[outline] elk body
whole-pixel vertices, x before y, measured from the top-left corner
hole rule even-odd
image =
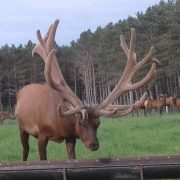
[[[175,97],[174,99],[174,103],[177,109],[177,111],[180,111],[180,98]]]
[[[144,104],[145,108],[145,114],[146,114],[148,110],[152,110],[153,109],[158,110],[160,114],[162,114],[163,106],[165,106],[166,100],[167,99],[163,96],[158,99],[154,99],[148,98],[145,102]]]
[[[48,32],[44,38],[42,38],[40,31],[37,31],[37,36],[40,43],[33,48],[33,54],[36,53],[40,55],[45,64],[44,75],[45,75],[46,83],[42,85],[38,84],[32,84],[26,86],[20,90],[17,97],[16,116],[18,120],[21,140],[23,148],[23,160],[27,160],[29,149],[28,139],[30,134],[38,139],[38,146],[40,158],[42,160],[46,160],[46,147],[49,140],[59,142],[66,141],[67,154],[69,159],[75,158],[75,150],[76,138],[80,138],[85,145],[89,150],[94,151],[99,148],[99,144],[96,133],[100,123],[99,118],[100,116],[113,117],[117,117],[129,114],[133,110],[140,107],[146,99],[146,92],[135,104],[125,105],[113,105],[113,102],[125,92],[134,90],[139,88],[150,81],[156,70],[156,64],[153,63],[149,72],[141,81],[134,84],[131,81],[134,75],[148,63],[155,61],[152,57],[154,49],[152,48],[146,56],[141,61],[137,62],[135,51],[135,41],[136,37],[134,28],[131,31],[130,47],[128,48],[123,36],[120,36],[121,44],[120,44],[124,51],[127,57],[127,64],[124,72],[119,82],[113,90],[101,104],[94,108],[86,107],[80,99],[74,94],[65,81],[58,65],[55,50],[55,32],[59,22],[57,19],[51,26]]]
[[[163,105],[167,107],[166,112],[168,112],[168,111],[172,113],[173,113],[174,100],[172,96],[168,97],[165,97],[165,105]]]
[[[24,150],[24,155],[23,160],[27,159],[29,149],[28,140],[29,134],[39,139],[38,140],[38,144],[40,156],[40,159],[46,159],[45,147],[48,141],[50,140],[61,143],[65,138],[66,142],[68,156],[70,159],[75,158],[75,154],[74,147],[75,149],[76,138],[80,137],[85,144],[88,149],[93,150],[97,150],[99,146],[98,141],[96,137],[96,130],[99,125],[99,121],[98,116],[95,116],[94,112],[88,109],[88,120],[82,120],[80,113],[76,115],[69,115],[68,117],[64,117],[58,112],[57,108],[59,104],[64,104],[63,99],[61,93],[53,89],[46,84],[42,85],[36,84],[30,84],[32,85],[25,86],[19,93],[17,98],[18,102],[16,112],[20,127],[20,135],[22,143]],[[64,105],[64,110],[68,111],[69,106]],[[25,103],[26,107],[22,107]],[[84,106],[84,110],[86,109]]]

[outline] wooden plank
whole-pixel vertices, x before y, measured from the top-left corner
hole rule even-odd
[[[145,157],[123,158],[100,159],[96,160],[83,160],[61,161],[43,161],[21,162],[12,162],[4,163],[0,164],[0,180],[4,180],[8,179],[15,180],[27,179],[42,180],[57,180],[55,179],[62,180],[87,180],[98,179],[107,180],[114,179],[112,180],[124,179],[122,180],[131,179],[140,179],[147,178],[151,179],[170,178],[180,178],[180,156],[156,156],[154,157]]]

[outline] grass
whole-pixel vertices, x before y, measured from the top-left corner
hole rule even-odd
[[[101,124],[98,130],[98,136],[100,144],[100,147],[98,151],[92,152],[86,149],[83,144],[80,140],[77,141],[76,150],[77,159],[87,159],[89,158],[94,159],[98,158],[121,157],[143,156],[164,155],[169,155],[180,154],[180,114],[176,114],[172,115],[164,115],[162,116],[156,115],[145,117],[141,116],[137,117],[123,117],[114,119],[106,118],[101,118]],[[22,150],[19,136],[18,127],[17,123],[8,121],[6,121],[0,128],[0,162],[15,161],[20,161],[22,158]],[[47,152],[48,160],[67,160],[66,150],[65,147],[65,143],[58,144],[51,141],[48,143]],[[38,160],[39,158],[37,146],[37,140],[31,136],[30,141],[30,149],[29,160]]]

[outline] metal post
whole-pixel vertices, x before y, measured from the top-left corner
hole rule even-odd
[[[140,165],[140,180],[144,180],[143,167],[143,165]]]
[[[63,180],[67,180],[66,168],[63,168]]]

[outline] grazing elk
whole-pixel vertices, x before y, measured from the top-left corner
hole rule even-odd
[[[154,109],[159,111],[160,115],[162,114],[163,106],[165,106],[166,100],[167,99],[163,96],[159,96],[161,97],[157,99],[148,98],[144,103],[145,109],[145,114],[147,114],[147,111]]]
[[[120,80],[113,90],[101,104],[94,108],[86,107],[81,100],[77,97],[66,83],[59,67],[55,53],[55,34],[59,22],[57,19],[51,26],[48,32],[44,38],[42,38],[40,31],[37,31],[37,37],[40,43],[34,47],[32,54],[36,53],[40,55],[45,64],[44,74],[45,76],[46,84],[31,84],[24,87],[20,90],[17,96],[16,116],[19,123],[20,136],[23,148],[23,160],[27,160],[29,149],[28,139],[30,134],[38,139],[38,145],[40,160],[46,160],[46,147],[49,140],[61,143],[65,139],[68,158],[73,160],[75,157],[75,150],[76,138],[80,138],[85,145],[89,150],[94,151],[99,148],[99,143],[96,135],[97,129],[100,123],[99,118],[100,116],[115,117],[123,116],[128,114],[143,104],[147,96],[146,92],[135,104],[127,105],[113,105],[113,102],[124,93],[128,91],[132,91],[139,88],[150,81],[156,71],[156,65],[155,60],[152,56],[155,48],[151,48],[148,54],[141,61],[137,62],[136,58],[135,49],[136,34],[134,29],[131,30],[131,34],[130,47],[128,48],[123,36],[120,36],[121,46],[127,57],[127,64]],[[149,72],[144,79],[139,82],[131,83],[132,79],[136,73],[140,70],[147,64],[153,62],[153,63]]]

